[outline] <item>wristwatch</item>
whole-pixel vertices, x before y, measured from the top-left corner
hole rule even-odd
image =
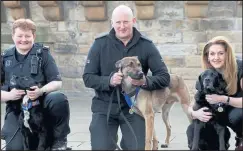
[[[46,95],[46,89],[42,88],[41,87],[42,96],[45,95]]]
[[[229,95],[226,102],[227,105],[229,105],[230,99]]]

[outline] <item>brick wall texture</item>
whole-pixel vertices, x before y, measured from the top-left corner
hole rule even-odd
[[[235,51],[238,56],[242,57],[242,3],[235,1],[193,1],[189,2],[185,1],[155,1],[151,2],[141,1],[88,1],[84,2],[78,1],[63,1],[57,2],[51,1],[45,4],[45,2],[40,4],[36,1],[30,1],[29,6],[30,18],[37,23],[37,42],[41,42],[49,46],[58,66],[63,78],[63,91],[71,93],[75,95],[92,95],[93,91],[84,87],[82,76],[84,65],[88,51],[95,37],[100,33],[108,31],[111,27],[110,23],[111,13],[116,6],[123,4],[130,6],[137,18],[137,22],[136,27],[144,34],[154,41],[169,69],[170,73],[182,75],[186,82],[192,95],[195,93],[195,80],[202,70],[200,62],[200,54],[205,43],[214,36],[222,35],[228,37],[232,43]],[[4,5],[1,0],[1,7],[5,7],[1,11],[2,18],[1,23],[1,52],[13,44],[11,37],[11,25],[15,18],[16,10],[8,5]],[[23,8],[20,4],[19,8]],[[51,11],[47,11],[52,7]]]

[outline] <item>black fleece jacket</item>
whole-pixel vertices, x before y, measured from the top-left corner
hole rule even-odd
[[[128,43],[125,47],[120,40],[116,38],[114,29],[111,29],[111,31],[96,38],[89,51],[84,70],[83,77],[84,83],[86,87],[95,89],[95,95],[93,99],[92,106],[92,112],[106,112],[108,107],[108,103],[110,99],[111,94],[114,88],[110,86],[110,78],[117,70],[115,66],[116,62],[121,59],[128,56],[138,56],[138,58],[141,63],[144,74],[147,75],[149,68],[151,71],[153,76],[146,76],[146,86],[142,86],[143,89],[150,90],[160,89],[164,88],[168,86],[170,82],[170,76],[167,68],[158,50],[152,42],[152,41],[144,36],[134,27],[133,30],[133,37]],[[123,106],[127,106],[124,100],[123,96],[121,94],[121,101],[123,104]],[[113,102],[117,102],[116,96]]]

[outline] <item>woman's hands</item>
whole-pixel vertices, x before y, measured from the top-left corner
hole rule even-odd
[[[214,104],[222,102],[222,103],[226,103],[228,98],[228,96],[222,95],[212,94],[210,95],[206,95],[205,99],[211,104]]]
[[[208,122],[212,117],[212,113],[210,112],[205,111],[209,109],[206,107],[202,107],[204,108],[200,108],[200,109],[196,111],[192,111],[192,116],[197,119],[203,122]]]

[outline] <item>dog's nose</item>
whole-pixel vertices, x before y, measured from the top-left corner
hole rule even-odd
[[[209,83],[207,82],[210,82],[210,80],[211,79],[207,78],[206,77],[205,82]]]
[[[140,78],[143,77],[143,72],[141,70],[138,74]]]

